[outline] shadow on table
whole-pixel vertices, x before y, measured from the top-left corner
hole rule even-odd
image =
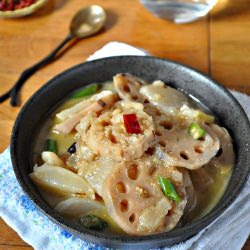
[[[107,20],[104,28],[105,32],[106,30],[110,30],[117,22],[118,18],[118,16],[113,10],[109,9],[105,9],[105,10],[107,14]]]
[[[29,16],[32,18],[40,17],[46,15],[47,15],[63,7],[68,1],[66,0],[49,0],[44,7],[39,10],[33,15]]]
[[[238,16],[242,14],[243,13],[249,12],[250,14],[250,9],[249,7],[250,1],[240,0],[235,1],[233,0],[219,0],[218,4],[216,6],[213,10],[211,14],[212,18],[216,20],[224,19],[225,18]]]

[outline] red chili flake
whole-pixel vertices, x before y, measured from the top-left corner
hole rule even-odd
[[[127,133],[131,134],[136,133],[134,134],[138,134],[142,133],[139,122],[138,121],[136,114],[125,114],[127,115],[123,115],[123,118]]]

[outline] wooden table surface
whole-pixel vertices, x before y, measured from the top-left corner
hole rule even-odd
[[[108,20],[104,31],[97,36],[79,41],[58,60],[44,68],[29,79],[21,92],[22,104],[38,89],[51,78],[66,69],[84,61],[88,56],[110,41],[121,41],[143,49],[155,56],[170,59],[190,66],[208,74],[225,86],[245,93],[250,94],[250,15],[249,0],[221,0],[210,15],[194,23],[182,25],[177,25],[152,16],[137,0],[94,0],[73,0],[69,1],[63,0],[50,0],[46,6],[30,17],[8,20],[0,19],[0,94],[9,89],[18,77],[21,71],[36,62],[48,53],[66,36],[70,20],[74,13],[82,7],[93,3],[102,5],[108,12]],[[0,104],[0,153],[9,145],[11,129],[20,108],[10,107],[9,102]],[[22,239],[0,219],[0,249],[32,249]],[[243,249],[250,249],[250,238]]]

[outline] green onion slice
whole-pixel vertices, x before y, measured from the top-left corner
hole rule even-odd
[[[158,181],[165,196],[177,202],[177,204],[181,200],[179,195],[178,195],[172,182],[171,181],[164,177],[158,177]]]
[[[55,140],[51,139],[47,139],[46,142],[46,151],[48,151],[52,152],[57,153],[58,149],[57,151],[57,142]]]
[[[89,96],[95,93],[96,93],[97,89],[98,89],[98,85],[97,84],[93,84],[91,85],[86,87],[74,93],[70,98],[73,99],[85,97]]]
[[[94,230],[99,230],[99,231],[103,230],[108,227],[108,223],[99,217],[95,215],[87,215],[79,218],[79,223],[86,228]]]
[[[201,126],[200,128],[200,125],[196,123],[191,123],[188,129],[188,132],[191,137],[196,140],[197,140],[205,136],[206,132]]]

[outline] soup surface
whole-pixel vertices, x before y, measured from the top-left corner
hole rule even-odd
[[[95,230],[100,230],[119,234],[144,235],[166,232],[176,227],[190,222],[207,214],[217,203],[225,190],[231,175],[234,162],[234,154],[232,140],[226,129],[218,125],[213,115],[201,105],[181,91],[177,90],[158,80],[150,84],[141,79],[127,73],[114,75],[113,81],[104,83],[100,85],[92,84],[73,93],[48,120],[44,125],[38,137],[34,155],[36,165],[30,176],[48,203],[62,215],[70,218],[84,227]]]

